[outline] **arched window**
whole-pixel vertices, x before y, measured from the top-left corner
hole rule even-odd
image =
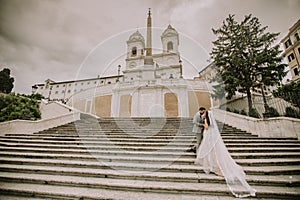
[[[167,51],[172,51],[173,49],[173,44],[170,40],[167,44]]]
[[[137,49],[138,48],[134,47],[132,49],[132,56],[136,56],[137,54]]]

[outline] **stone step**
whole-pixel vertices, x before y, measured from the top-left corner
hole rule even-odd
[[[165,143],[135,143],[113,142],[108,140],[103,142],[93,142],[89,141],[77,143],[83,145],[87,148],[93,150],[113,150],[118,149],[136,151],[178,151],[183,152],[189,150],[193,143],[192,142],[184,144],[184,143],[173,142]],[[259,152],[263,152],[267,153],[272,152],[300,152],[300,147],[245,147],[229,147],[227,148],[230,153],[241,152],[252,152],[254,153]],[[45,144],[45,141],[40,143],[31,143],[31,145],[40,146],[41,144]],[[0,149],[8,149],[9,147],[2,143]],[[10,146],[15,146],[23,143],[18,143],[15,145]],[[68,146],[67,149],[72,147]]]
[[[0,141],[24,141],[37,140],[41,141],[46,140],[64,140],[68,141],[73,140],[71,141],[91,140],[95,140],[95,139],[99,140],[103,140],[107,138],[113,139],[114,138],[121,140],[129,141],[138,140],[142,140],[146,142],[148,141],[152,141],[165,142],[169,140],[173,140],[174,138],[179,139],[183,142],[186,140],[191,139],[193,140],[196,137],[193,135],[178,135],[180,134],[173,136],[154,136],[156,137],[150,136],[151,137],[144,136],[132,135],[130,139],[130,137],[124,137],[124,135],[120,135],[120,137],[112,137],[109,135],[96,134],[94,135],[79,135],[73,136],[65,135],[67,136],[61,135],[55,135],[49,136],[51,135],[43,136],[18,136],[0,137]]]
[[[186,182],[200,182],[217,183],[221,183],[226,184],[224,178],[224,177],[213,175],[215,174],[206,174],[202,171],[196,172],[177,172],[179,173],[170,172],[152,171],[151,173],[148,171],[135,171],[124,171],[116,169],[112,169],[90,168],[82,168],[85,166],[71,168],[56,166],[27,165],[27,164],[20,165],[12,164],[6,164],[1,167],[0,177],[3,177],[3,174],[25,173],[28,174],[41,174],[64,175],[72,176],[89,177],[96,177],[120,179],[135,180],[148,180],[163,181]],[[300,175],[247,175],[247,182],[252,185],[260,185],[260,184],[272,186],[290,186],[296,187],[300,186]]]
[[[100,135],[95,134],[91,135],[79,135],[81,136],[75,135],[71,136],[67,135],[44,135],[40,136],[30,135],[23,136],[25,135],[19,136],[0,136],[0,140],[7,141],[12,141],[33,140],[68,140],[66,141],[71,140],[77,141],[84,140],[105,140],[102,138],[107,138],[107,135]],[[167,142],[162,140],[163,139],[170,139],[168,140],[175,138],[172,136],[165,136],[165,138],[160,137],[156,138],[146,138],[147,140],[146,139],[145,141],[145,137],[141,138],[137,137],[129,138],[116,138],[116,140],[122,141],[126,141],[130,142],[133,141],[154,142]],[[196,137],[192,135],[175,135],[176,139],[181,139],[181,142],[184,142],[189,139],[193,139]],[[297,143],[300,145],[300,142]]]
[[[43,139],[42,142],[44,147],[63,148],[84,148],[85,145],[93,146],[91,145],[98,146],[104,142],[107,142],[108,140],[107,138],[77,138],[74,140],[70,140],[73,138],[65,138],[69,142],[64,142],[53,140],[56,142],[47,142],[46,144]],[[259,147],[279,148],[300,147],[300,142],[288,143],[248,143],[244,144],[234,143],[230,143],[229,141],[224,144],[229,148],[246,147],[250,147],[255,148],[253,147],[261,148]],[[159,139],[149,139],[145,140],[144,138],[140,139],[134,139],[136,138],[131,139],[127,138],[121,139],[120,138],[114,139],[109,138],[109,143],[110,142],[114,144],[123,144],[129,145],[138,143],[139,144],[146,144],[144,145],[153,144],[167,144],[171,142]],[[27,138],[28,142],[19,142],[19,140],[14,140],[7,142],[0,142],[0,146],[13,147],[30,147],[41,146],[36,140],[42,138],[32,139]],[[194,144],[195,142],[194,138],[189,138],[184,140],[180,140],[176,138],[176,142],[172,142],[173,144],[177,144],[180,146],[185,146],[188,144]],[[46,142],[49,138],[45,138]],[[50,137],[49,140],[53,141]]]
[[[81,160],[92,160],[92,161],[96,159],[102,161],[108,162],[143,163],[174,163],[184,165],[194,165],[195,156],[184,155],[176,154],[172,155],[168,155],[157,157],[148,156],[141,154],[131,155],[105,154],[99,154],[95,153],[90,156],[90,154],[86,154],[84,155],[80,154],[79,156],[74,155],[68,155],[60,156],[56,154],[51,155],[47,154],[46,155],[41,153],[31,154],[30,153],[22,154],[11,152],[0,153],[0,160],[4,163],[11,163],[15,162],[18,163],[22,163],[28,161],[33,161],[30,159],[55,159],[76,160],[80,159]],[[244,166],[271,166],[294,165],[300,165],[300,158],[274,158],[270,158],[258,159],[252,158],[254,159],[234,159],[238,164]]]
[[[16,194],[10,194],[12,195],[6,194],[7,195],[3,194],[6,191],[2,191],[2,194],[0,194],[0,199],[3,200],[30,200],[28,199],[33,200],[62,200],[62,198],[54,197],[50,197],[52,198],[48,197],[44,196],[45,197],[36,197],[32,196],[29,194],[24,194],[24,196],[16,196]],[[64,200],[72,200],[68,198],[66,199]],[[21,195],[23,194],[18,194]],[[1,192],[1,188],[0,190]]]
[[[60,127],[49,129],[42,131],[38,132],[40,133],[51,132],[63,131],[61,132],[74,131],[78,131],[76,130],[85,131],[100,131],[98,130],[107,131],[111,131],[109,130],[118,131],[127,130],[132,131],[151,130],[160,130],[171,131],[175,129],[176,130],[185,130],[192,131],[193,126],[178,126],[156,127],[144,127],[136,126],[138,127],[122,126],[104,126],[98,125],[100,126],[86,126],[68,127],[62,128]],[[220,132],[229,133],[235,133],[252,134],[241,130],[236,129],[220,128]]]
[[[97,198],[104,198],[103,193],[101,197],[95,190],[91,191],[91,189],[105,189],[117,191],[126,191],[143,192],[147,191],[148,195],[154,192],[161,194],[180,194],[181,199],[185,194],[196,195],[209,195],[228,196],[229,190],[225,184],[211,183],[207,183],[203,182],[197,183],[176,182],[164,181],[138,180],[113,179],[109,178],[100,178],[94,177],[84,178],[73,176],[47,175],[37,174],[8,174],[7,172],[6,177],[11,179],[11,181],[17,181],[15,186],[13,188],[11,182],[1,182],[1,190],[7,193],[18,193],[22,192],[24,193],[33,192],[41,195],[41,193],[47,193],[45,195],[75,197],[74,195],[79,195],[78,198],[87,198],[91,196],[83,196],[85,195],[93,195],[97,194]],[[264,197],[273,198],[294,198],[299,197],[299,191],[295,188],[267,186],[255,186],[258,198]],[[76,192],[80,191],[80,193]]]
[[[185,129],[192,130],[193,126],[192,124],[169,124],[156,126],[155,124],[150,126],[145,126],[122,124],[111,124],[107,125],[99,124],[95,124],[89,125],[84,124],[80,125],[75,125],[71,127],[56,127],[45,130],[39,132],[42,132],[47,131],[45,132],[54,131],[66,131],[85,130],[96,130],[100,129],[107,130],[111,129],[118,130],[128,129],[133,130],[141,130],[146,129],[144,130],[155,129],[163,129],[170,130],[175,128],[178,129]],[[247,132],[239,129],[229,128],[225,126],[226,127],[219,127],[220,132],[235,132],[244,133],[251,134]]]
[[[4,165],[0,174],[0,180],[5,181],[9,181],[8,179],[12,177],[6,175],[9,175],[17,177],[15,174],[22,176],[22,174],[39,174],[43,175],[46,174],[66,176],[79,176],[83,178],[95,177],[102,178],[136,180],[166,181],[178,182],[195,183],[200,182],[213,183],[217,183],[226,184],[224,177],[214,175],[214,174],[197,173],[193,172],[178,172],[176,175],[172,172],[158,172],[160,171],[151,172],[145,171],[144,173],[140,171],[138,172],[126,171],[128,172],[115,169],[99,169],[73,168],[44,166],[12,165]],[[292,175],[294,176],[286,175],[247,175],[247,181],[250,185],[254,186],[262,184],[265,186],[298,187],[300,186],[300,175]]]
[[[165,153],[175,153],[177,152],[182,155],[186,154],[190,147],[189,145],[178,147],[170,145],[162,146],[158,147],[154,146],[117,146],[112,144],[112,146],[95,145],[87,144],[79,147],[85,147],[88,151],[83,148],[69,149],[73,147],[66,145],[64,150],[61,145],[60,148],[51,148],[57,144],[52,146],[48,146],[48,148],[41,148],[37,143],[34,147],[32,146],[27,148],[25,147],[17,147],[11,146],[13,147],[4,146],[0,147],[3,152],[0,152],[3,156],[4,152],[10,151],[15,152],[43,152],[51,154],[56,153],[66,153],[70,154],[75,153],[85,153],[83,152],[90,153],[106,153],[113,152],[116,154],[123,154],[124,152],[131,153],[136,152],[134,153],[138,154],[142,152]],[[286,152],[281,148],[274,149],[276,148],[250,148],[254,151],[249,153],[250,149],[249,147],[245,152],[243,148],[228,148],[230,153],[233,158],[268,158],[268,155],[270,158],[287,157],[295,157],[300,156],[299,151],[292,151],[291,148],[286,148]],[[266,155],[266,151],[270,151],[267,153]]]
[[[148,137],[149,136],[141,135],[100,135],[96,134],[98,135],[82,135],[73,137],[66,136],[66,140],[73,141],[77,140],[82,137],[83,138],[92,138],[96,136],[96,137],[100,139],[102,138],[107,139],[105,138],[114,139],[138,139],[151,140],[155,139],[168,140],[173,140],[174,138],[178,139],[182,139],[182,141],[186,140],[187,139],[194,139],[196,135],[180,135],[170,136],[152,135]],[[227,143],[247,143],[251,142],[260,143],[296,143],[300,144],[298,140],[291,139],[271,138],[252,138],[230,137],[226,137],[222,136],[224,142]],[[30,137],[29,138],[19,139],[4,138],[0,138],[0,142],[12,142],[10,141],[19,142],[30,142]],[[60,135],[53,135],[52,138],[64,139],[64,136]],[[40,142],[45,142],[45,139],[41,138]]]
[[[179,158],[167,159],[163,160],[162,158],[160,162],[152,158],[146,158],[140,163],[138,159],[130,158],[125,162],[124,158],[121,160],[116,160],[99,156],[100,157],[85,157],[85,161],[82,157],[77,157],[76,160],[70,160],[70,158],[62,157],[50,158],[46,159],[36,158],[10,158],[0,157],[0,160],[4,163],[0,167],[2,172],[6,166],[17,165],[25,166],[24,165],[34,166],[32,165],[47,166],[56,166],[74,168],[81,168],[83,167],[89,169],[95,168],[96,169],[104,169],[111,168],[120,170],[131,171],[146,171],[150,172],[154,171],[177,172],[192,172],[203,173],[202,168],[198,166],[195,166],[192,162],[189,164],[182,164],[175,162]],[[300,175],[300,170],[299,165],[281,166],[280,165],[270,166],[265,165],[263,166],[243,166],[244,170],[249,175],[270,175],[268,174],[277,175]]]
[[[41,147],[39,146],[33,146],[25,144],[20,147],[16,148],[17,147],[10,147],[2,148],[2,152],[0,154],[5,155],[4,151],[8,153],[8,151],[17,153],[24,152],[30,153],[31,152],[35,153],[38,151],[41,153],[47,153],[51,154],[60,153],[68,154],[77,153],[83,153],[87,151],[90,153],[94,152],[95,153],[106,155],[133,155],[150,156],[155,157],[168,156],[175,157],[173,156],[190,157],[195,157],[195,153],[190,152],[178,151],[171,152],[165,151],[144,151],[128,150],[124,151],[124,149],[118,148],[114,148],[104,149],[97,146],[71,146],[49,145]],[[294,158],[300,157],[300,154],[296,152],[275,152],[266,154],[264,152],[260,153],[230,153],[233,158],[247,159],[260,158],[285,158],[289,157]]]
[[[55,137],[53,136],[59,137],[66,136],[70,137],[83,136],[81,135],[88,136],[102,136],[106,135],[117,136],[140,136],[138,135],[145,136],[149,135],[152,136],[170,136],[174,135],[191,136],[195,136],[195,134],[191,132],[193,131],[188,132],[180,131],[164,132],[160,131],[156,132],[155,131],[151,132],[147,131],[116,131],[103,131],[101,130],[97,131],[80,131],[74,132],[76,131],[60,132],[53,132],[36,134],[32,135],[27,134],[6,134],[6,137],[11,137],[9,138],[25,136],[30,137]],[[257,140],[258,136],[257,135],[253,135],[242,133],[221,133],[221,137],[234,138],[238,137],[245,138],[256,138]],[[292,139],[292,140],[296,138],[283,138],[285,139],[279,138],[282,140]],[[261,139],[265,139],[267,138],[263,138]]]
[[[296,143],[249,143],[245,144],[231,143],[227,143],[225,144],[227,148],[232,147],[273,147],[271,148],[275,147],[279,148],[280,147],[300,147],[300,143],[298,142],[294,142]]]
[[[236,200],[236,198],[228,195],[216,197],[211,194],[206,195],[202,194],[198,194],[194,195],[193,194],[171,193],[160,193],[150,192],[124,191],[110,190],[98,188],[84,188],[78,187],[64,186],[62,189],[61,186],[49,185],[42,185],[23,183],[9,183],[5,182],[5,186],[0,190],[2,194],[7,194],[5,195],[0,195],[0,197],[4,196],[6,200],[28,200],[28,197],[34,200],[49,199],[53,200],[62,199],[66,200],[85,199],[127,199],[135,199],[152,200],[156,199],[181,200],[203,199],[208,200],[214,200],[218,199],[227,200]],[[259,200],[266,200],[271,198],[264,198],[260,197]],[[245,200],[250,200],[254,198],[242,198]],[[280,197],[275,198],[280,200]],[[267,195],[266,193],[261,195]],[[17,197],[14,195],[19,195]]]
[[[141,142],[131,141],[114,141],[107,139],[95,140],[97,139],[91,140],[76,140],[76,144],[82,143],[81,144],[86,146],[87,145],[92,146],[90,145],[95,145],[95,147],[99,147],[99,148],[112,145],[126,147],[134,146],[136,147],[143,146],[147,147],[154,146],[152,147],[159,146],[184,147],[183,148],[189,147],[192,144],[194,140],[193,139],[182,141],[175,138],[174,139],[173,141],[157,141],[153,142],[145,141]],[[0,147],[2,146],[6,146],[6,144],[10,144],[10,146],[12,146],[23,143],[26,144],[30,143],[31,144],[37,144],[35,145],[42,144],[60,144],[59,141],[53,140],[49,140],[53,142],[46,142],[42,140],[28,140],[31,141],[27,143],[26,141],[21,141],[17,144],[16,141],[10,141],[0,142]],[[70,140],[70,141],[74,141],[75,140]],[[73,143],[68,143],[71,144]]]

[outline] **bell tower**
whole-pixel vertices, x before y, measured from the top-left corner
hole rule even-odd
[[[179,39],[178,32],[170,25],[168,25],[167,29],[164,31],[161,37],[162,44],[163,48],[163,52],[166,53],[174,53],[178,54]]]
[[[128,41],[127,42],[127,52],[126,65],[126,69],[134,68],[135,67],[142,64],[144,53],[145,46],[145,42],[144,38],[138,30],[130,36]]]

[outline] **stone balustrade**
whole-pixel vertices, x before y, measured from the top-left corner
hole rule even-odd
[[[220,121],[237,128],[251,133],[259,136],[260,137],[267,137],[274,138],[279,137],[292,138],[296,138],[300,139],[300,119],[284,117],[280,117],[264,119],[258,119],[246,116],[233,113],[218,109],[213,109],[214,116],[216,120]]]

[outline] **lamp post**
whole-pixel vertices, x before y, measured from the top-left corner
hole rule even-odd
[[[118,65],[118,75],[117,82],[119,82],[120,71],[121,65]]]
[[[261,114],[263,114],[263,118],[268,118],[270,116],[269,107],[267,103],[264,91],[263,78],[262,74],[261,73],[257,75],[257,79],[260,83],[262,96],[263,98],[265,112],[263,113]]]
[[[183,60],[179,59],[180,69],[180,78],[183,78],[182,73],[182,61]]]

